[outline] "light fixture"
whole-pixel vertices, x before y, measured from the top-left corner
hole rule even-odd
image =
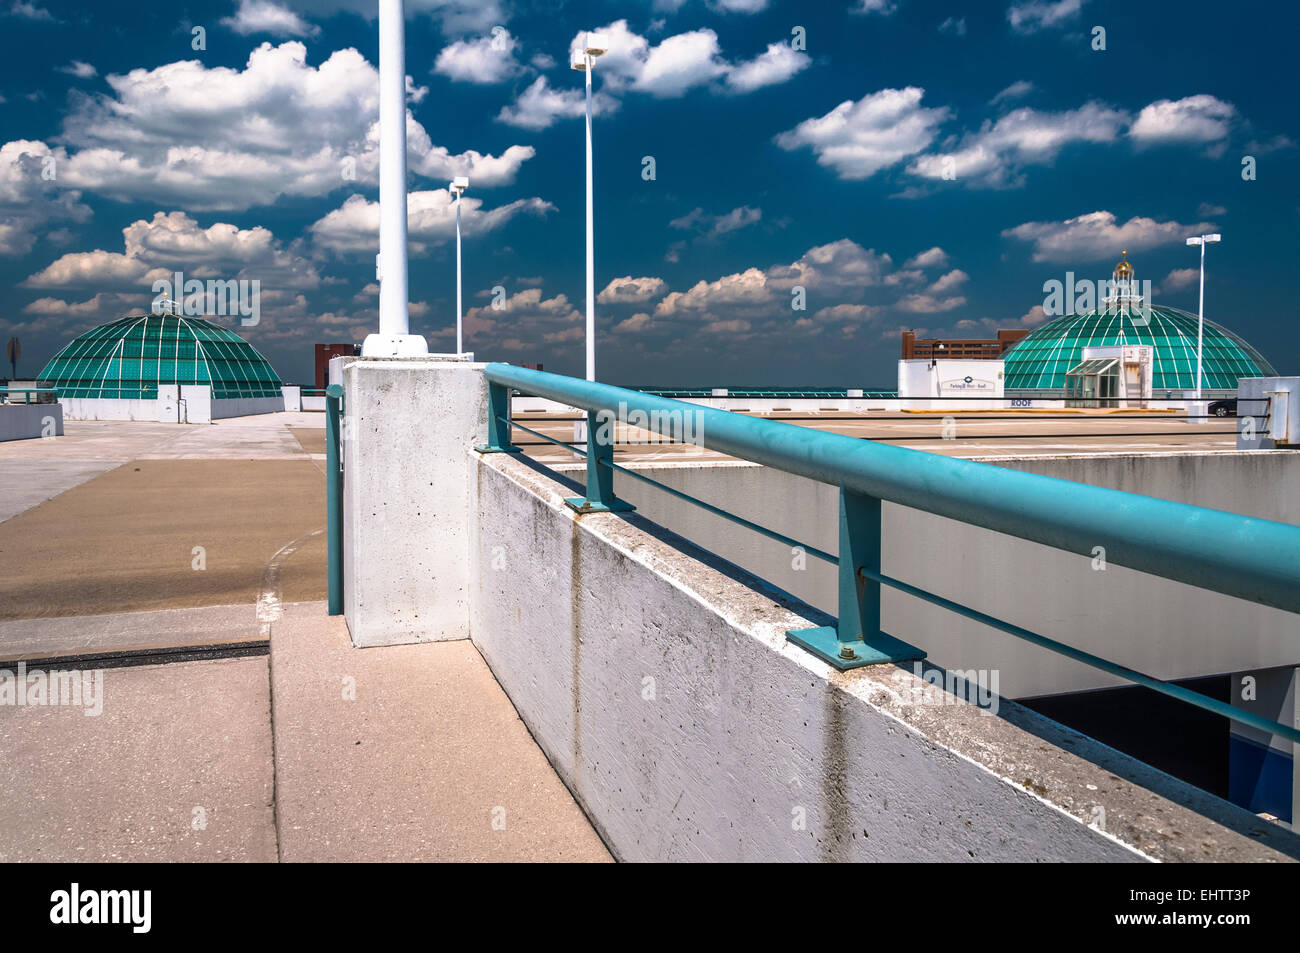
[[[463,355],[462,280],[461,234],[461,198],[464,192],[469,186],[469,178],[464,176],[456,176],[449,184],[448,189],[450,193],[455,195],[456,203],[456,298],[457,302],[456,323],[456,355]]]
[[[1186,242],[1187,246],[1197,246],[1201,247],[1200,262],[1200,292],[1199,296],[1196,388],[1196,401],[1202,400],[1203,358],[1204,291],[1205,283],[1205,246],[1210,243],[1217,243],[1221,241],[1221,235],[1216,233],[1187,238]]]
[[[573,68],[584,72],[586,101],[586,380],[595,381],[595,340],[594,241],[592,147],[592,76],[596,58],[604,54],[608,48],[607,42],[602,35],[589,32],[585,34],[583,50],[575,53],[572,62]]]

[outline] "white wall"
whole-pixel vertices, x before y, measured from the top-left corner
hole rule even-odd
[[[159,385],[159,399],[125,400],[97,398],[59,398],[68,420],[123,420],[201,424],[224,418],[282,412],[284,408],[284,397],[211,399],[209,385],[180,385],[178,398],[184,401],[183,411],[177,408],[177,385]]]
[[[206,424],[212,422],[215,402],[212,398],[210,385],[180,385],[180,398],[182,402],[182,421],[189,424]]]
[[[215,399],[211,401],[211,420],[233,417],[283,412],[285,408],[283,397],[264,397],[260,398],[231,398]]]
[[[341,431],[343,436],[345,514],[344,526],[345,614],[354,645],[367,646],[466,638],[468,623],[471,476],[465,451],[485,435],[487,385],[479,364],[433,358],[356,358],[342,360],[347,410]]]
[[[138,400],[125,400],[90,398],[75,398],[61,397],[58,402],[63,406],[65,418],[69,420],[113,420],[158,421],[157,401],[152,399]]]
[[[785,630],[828,620],[639,518],[605,514],[578,517],[561,502],[574,491],[515,455],[491,454],[476,459],[472,638],[530,730],[617,857],[636,861],[1099,861],[1275,858],[1274,845],[1300,851],[1293,835],[1261,825],[1254,817],[1008,702],[991,718],[969,705],[917,702],[915,674],[887,664],[841,674],[784,640]],[[1264,827],[1263,844],[1242,831]],[[1104,816],[1105,832],[1087,824]]]
[[[59,403],[23,404],[12,405],[0,403],[0,442],[34,438],[63,435],[63,408]]]

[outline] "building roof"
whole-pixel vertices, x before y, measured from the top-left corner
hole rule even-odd
[[[1196,388],[1197,338],[1198,316],[1174,308],[1153,306],[1145,312],[1118,307],[1109,306],[1103,309],[1056,318],[1026,336],[1005,353],[1005,389],[1064,389],[1066,372],[1080,364],[1084,346],[1149,345],[1153,347],[1152,390],[1182,391]],[[1204,323],[1203,386],[1207,389],[1235,389],[1240,377],[1274,376],[1277,372],[1254,347],[1230,330],[1207,319]]]
[[[52,358],[38,377],[57,389],[60,397],[136,399],[156,397],[158,384],[190,384],[211,385],[213,399],[280,396],[281,380],[264,357],[236,333],[203,319],[173,314],[150,314],[125,317],[95,328],[74,338]]]

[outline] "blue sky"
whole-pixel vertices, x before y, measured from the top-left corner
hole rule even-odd
[[[599,377],[619,384],[893,386],[901,329],[971,338],[1041,323],[1045,280],[1105,276],[1123,248],[1160,303],[1196,311],[1196,254],[1184,237],[1219,230],[1224,242],[1210,248],[1206,313],[1252,340],[1283,373],[1300,373],[1294,282],[1300,207],[1300,156],[1291,49],[1300,21],[1295,4],[1168,2],[1025,0],[950,4],[917,0],[655,0],[612,2],[409,0],[412,329],[441,351],[454,345],[455,293],[449,177],[469,174],[464,239],[467,346],[483,359],[544,363],[548,370],[582,374],[584,296],[582,75],[568,68],[570,46],[584,29],[603,29],[611,47],[596,69],[596,241]],[[0,0],[0,335],[20,337],[29,375],[77,331],[149,307],[153,278],[180,269],[188,276],[260,280],[262,323],[243,332],[289,381],[310,379],[312,343],[359,339],[377,327],[374,260],[377,243],[377,4],[363,0],[246,0],[119,4]]]

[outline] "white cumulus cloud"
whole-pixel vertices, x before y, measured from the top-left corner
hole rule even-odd
[[[1033,261],[1066,263],[1094,261],[1118,256],[1121,250],[1140,251],[1170,244],[1182,244],[1186,237],[1214,229],[1210,223],[1181,224],[1175,221],[1161,222],[1148,217],[1136,216],[1121,224],[1111,211],[1099,210],[1059,222],[1028,222],[1003,231],[1001,235],[1033,244]]]
[[[864,179],[928,148],[936,137],[938,127],[948,116],[947,108],[928,108],[920,105],[925,91],[915,86],[902,89],[885,89],[865,96],[858,101],[846,100],[824,115],[805,120],[794,128],[777,136],[775,141],[782,149],[793,150],[806,146],[812,149],[820,165],[833,169],[841,179]]]
[[[252,51],[244,68],[210,67],[195,59],[106,77],[113,93],[80,97],[66,117],[57,153],[60,185],[124,201],[148,201],[182,206],[191,210],[240,210],[273,203],[283,196],[320,197],[341,188],[378,181],[378,72],[354,49],[337,50],[317,67],[308,64],[306,47],[297,40],[274,46],[266,42]],[[407,113],[410,166],[417,174],[441,177],[453,169],[476,178],[478,187],[508,183],[534,150],[527,146],[511,146],[500,157],[471,150],[455,155],[431,142],[426,130]]]
[[[354,193],[339,208],[331,211],[310,226],[309,230],[317,247],[341,255],[377,252],[379,244],[379,204]],[[424,254],[427,245],[455,238],[455,201],[446,189],[412,192],[408,194],[408,230],[412,254]],[[491,232],[521,214],[543,215],[555,209],[553,205],[538,198],[521,199],[490,209],[484,208],[482,200],[467,194],[461,200],[462,234],[471,237]]]
[[[225,18],[220,21],[222,25],[242,35],[264,33],[281,37],[310,37],[319,34],[319,28],[309,23],[286,6],[273,0],[241,0],[234,16]]]
[[[517,41],[504,27],[496,27],[492,33],[473,39],[468,38],[455,41],[442,49],[437,56],[433,72],[447,76],[453,80],[480,84],[496,84],[521,73],[522,68],[515,56]]]
[[[1235,107],[1208,94],[1200,94],[1174,101],[1166,99],[1155,102],[1143,108],[1129,130],[1129,136],[1140,145],[1176,143],[1213,144],[1226,140],[1236,113]]]

